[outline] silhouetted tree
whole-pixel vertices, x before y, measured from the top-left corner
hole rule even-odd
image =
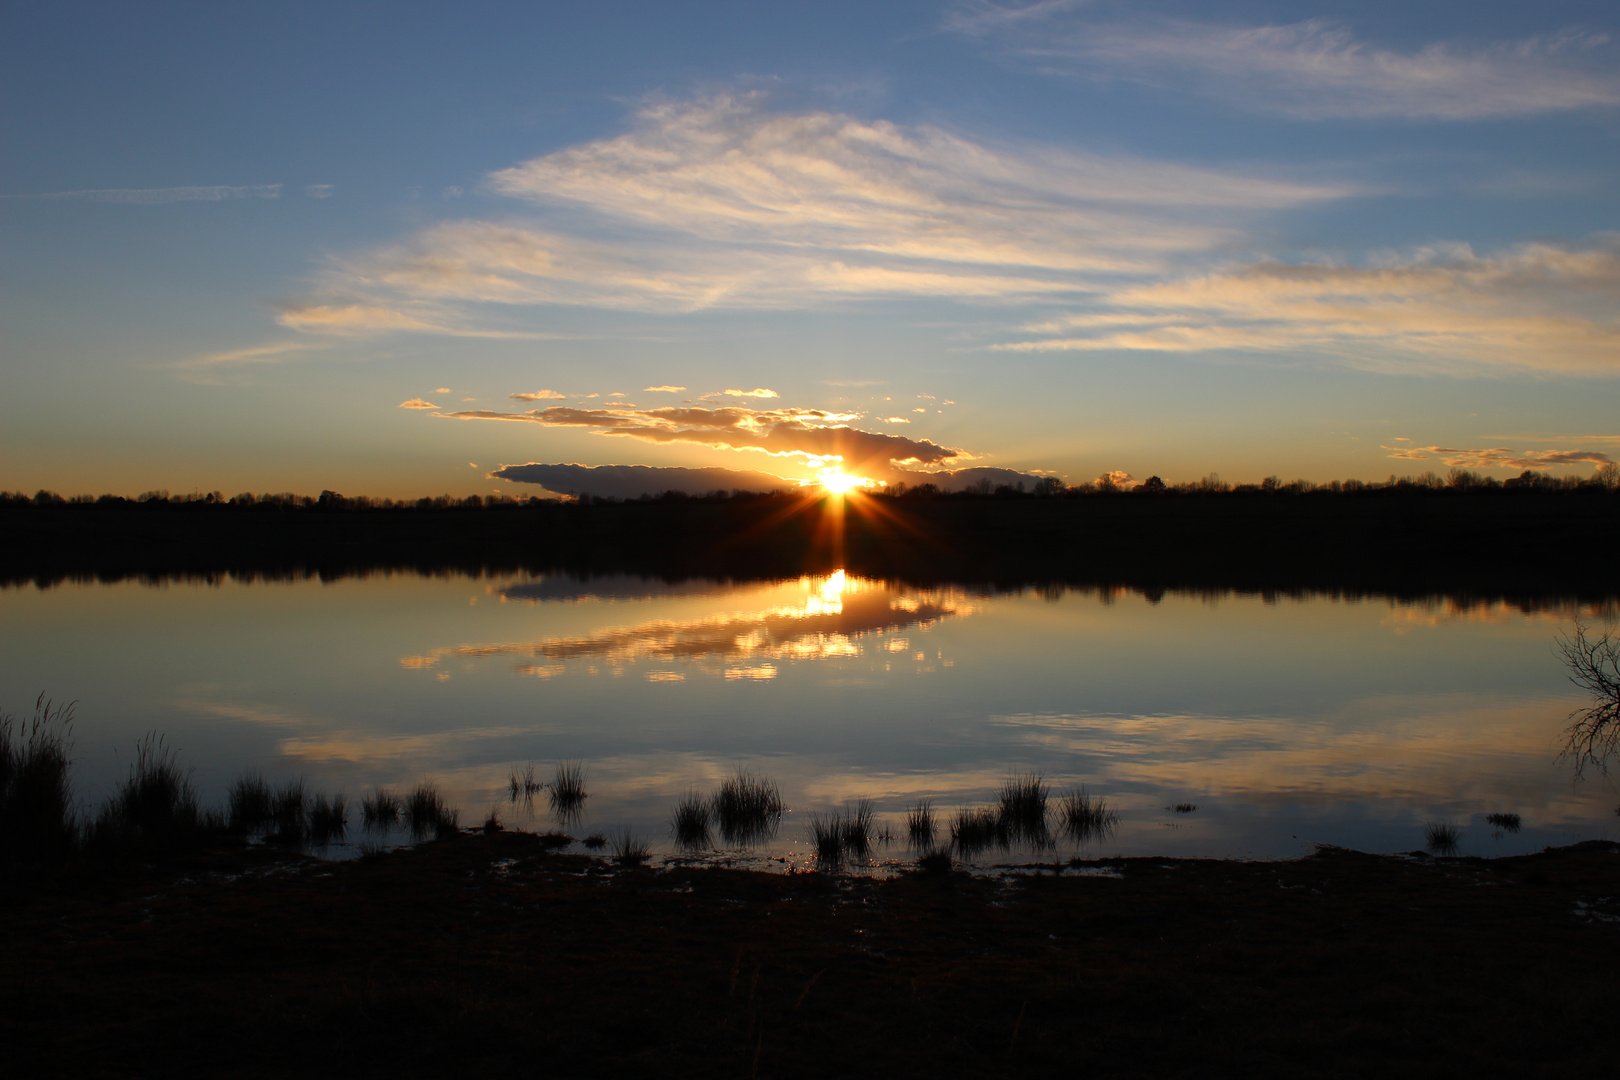
[[[1593,764],[1606,774],[1608,760],[1620,744],[1620,636],[1610,629],[1595,637],[1589,637],[1586,627],[1577,622],[1573,636],[1561,634],[1556,646],[1569,670],[1569,680],[1592,695],[1593,704],[1571,712],[1564,757],[1573,758],[1576,775],[1580,775],[1586,764]]]

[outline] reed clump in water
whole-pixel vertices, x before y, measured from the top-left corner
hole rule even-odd
[[[874,806],[869,799],[860,799],[843,810],[825,814],[812,814],[807,825],[812,846],[819,861],[835,865],[842,862],[845,857],[865,858],[870,852],[873,838]]]
[[[931,848],[934,842],[937,830],[935,816],[931,800],[924,799],[917,802],[907,811],[906,822],[908,839],[912,847],[919,850]]]
[[[537,770],[535,762],[529,761],[520,769],[515,764],[511,769],[508,788],[510,802],[515,803],[521,798],[526,804],[532,803],[534,797],[546,786],[537,777]]]
[[[648,841],[636,838],[628,827],[613,835],[611,840],[612,858],[621,865],[634,866],[646,861],[650,854],[650,845]]]
[[[568,761],[557,764],[548,795],[551,810],[558,820],[565,823],[578,819],[588,794],[585,788],[585,767],[582,761]]]
[[[59,862],[72,854],[78,838],[69,777],[73,705],[55,706],[41,694],[30,722],[20,727],[10,715],[0,714],[0,864]]]
[[[1118,823],[1118,813],[1107,806],[1105,798],[1092,796],[1082,787],[1060,798],[1058,803],[1057,815],[1065,834],[1073,840],[1081,843],[1094,839],[1105,839],[1112,835]]]
[[[1431,822],[1424,826],[1425,847],[1435,854],[1447,856],[1455,854],[1458,848],[1461,832],[1457,827],[1447,823],[1437,823]]]
[[[340,793],[329,797],[319,793],[313,801],[309,814],[309,838],[315,844],[325,844],[344,839],[347,833],[348,805],[346,796]]]
[[[986,807],[959,809],[950,823],[951,844],[961,856],[971,858],[993,848],[1006,848],[1010,839],[1005,823],[997,809]]]
[[[670,829],[679,847],[689,851],[702,850],[711,846],[714,811],[712,800],[693,790],[683,796],[672,815]]]
[[[735,775],[723,782],[713,797],[713,809],[722,837],[730,844],[744,845],[771,839],[778,827],[784,806],[777,783],[754,775],[740,768]]]
[[[402,801],[390,788],[378,787],[369,795],[362,797],[361,804],[363,826],[368,829],[384,829],[392,827],[399,823],[402,811]]]
[[[165,740],[154,732],[140,739],[129,774],[116,793],[99,809],[86,837],[86,848],[95,853],[150,858],[177,854],[197,849],[207,840],[224,834],[226,823],[222,814],[203,814],[187,769],[182,769]]]
[[[1485,820],[1496,829],[1511,833],[1518,833],[1522,826],[1522,818],[1518,813],[1508,812],[1487,813]]]
[[[1037,847],[1047,846],[1049,836],[1046,821],[1050,789],[1040,773],[1031,772],[1011,776],[1002,783],[998,801],[998,809],[1002,830],[1010,840],[1025,842]]]
[[[230,829],[237,834],[251,834],[266,829],[274,819],[275,799],[273,791],[260,772],[251,771],[242,773],[231,785],[227,797],[227,816]]]
[[[456,835],[458,831],[459,811],[449,807],[435,785],[429,781],[423,781],[405,797],[403,810],[405,820],[414,838],[421,839],[431,836],[442,839]]]

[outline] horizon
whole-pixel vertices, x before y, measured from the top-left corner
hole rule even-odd
[[[0,16],[7,157],[0,165],[0,301],[8,391],[0,403],[0,491],[342,491],[379,499],[542,494],[545,462],[892,484],[980,468],[1064,482],[1334,480],[1467,469],[1503,482],[1528,471],[1586,479],[1620,457],[1620,231],[1616,231],[1620,20],[1610,5],[1236,3],[1211,18],[1195,4],[950,2],[780,10],[718,1],[682,10],[633,1],[570,12],[499,3],[468,12],[421,6],[10,4]]]

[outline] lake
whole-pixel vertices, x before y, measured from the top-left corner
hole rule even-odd
[[[546,802],[510,802],[508,779],[530,761],[545,780],[558,762],[583,761],[589,795],[570,835],[626,829],[671,856],[670,813],[685,793],[710,791],[741,767],[778,783],[787,810],[774,839],[729,856],[757,866],[808,863],[807,819],[870,798],[879,824],[903,837],[906,808],[929,799],[944,826],[957,811],[991,803],[1008,777],[1039,772],[1057,795],[1083,787],[1119,814],[1107,837],[984,853],[981,863],[1114,855],[1293,857],[1326,843],[1385,853],[1422,848],[1428,824],[1456,826],[1461,854],[1507,854],[1620,833],[1615,782],[1593,769],[1580,781],[1559,754],[1569,713],[1587,702],[1569,682],[1554,643],[1580,619],[1596,629],[1614,625],[1614,608],[1324,596],[1261,596],[1222,591],[1149,595],[1121,588],[993,589],[913,586],[837,574],[767,582],[669,581],[635,577],[421,575],[399,572],[334,580],[73,584],[0,590],[0,708],[23,718],[39,694],[76,702],[74,783],[87,806],[113,791],[143,733],[157,731],[193,772],[205,804],[222,805],[228,785],[246,769],[357,797],[380,784],[402,789],[431,778],[472,825],[493,811],[511,827],[554,828]],[[874,849],[878,866],[910,857],[904,842]],[[1519,833],[1491,828],[1489,813],[1521,814]]]

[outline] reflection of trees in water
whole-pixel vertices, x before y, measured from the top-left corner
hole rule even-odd
[[[1570,680],[1591,695],[1594,703],[1571,713],[1564,756],[1573,760],[1577,777],[1591,763],[1606,773],[1609,758],[1620,748],[1620,638],[1612,628],[1594,636],[1578,621],[1572,635],[1561,635],[1555,644],[1568,669]]]

